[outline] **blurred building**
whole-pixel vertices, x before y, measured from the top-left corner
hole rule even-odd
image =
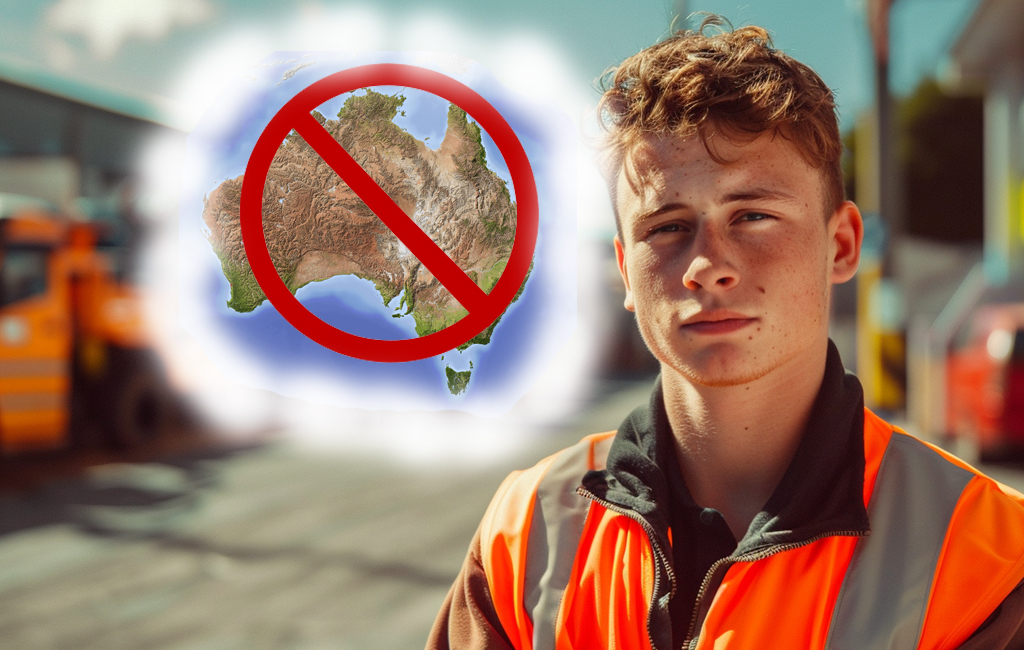
[[[908,335],[910,375],[907,415],[922,433],[942,436],[951,435],[948,408],[952,391],[963,391],[968,388],[950,384],[948,356],[964,344],[964,335],[971,330],[983,304],[1024,302],[1024,39],[1024,4],[1016,0],[981,0],[950,50],[951,70],[943,84],[949,92],[982,95],[982,181],[982,244],[977,263],[965,275],[937,314],[918,314],[910,321]]]
[[[0,60],[0,192],[45,200],[59,210],[91,218],[114,219],[127,208],[125,204],[143,147],[156,136],[169,133],[184,135],[168,125],[161,106],[155,98],[132,96],[86,84],[28,66]]]
[[[953,81],[960,88],[980,87],[984,93],[984,180],[985,184],[984,229],[984,267],[986,278],[992,285],[1004,285],[1024,275],[1024,150],[1024,38],[1024,4],[1016,0],[982,0],[952,49]]]

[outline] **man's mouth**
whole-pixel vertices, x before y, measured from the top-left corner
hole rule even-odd
[[[736,331],[755,323],[758,319],[727,310],[718,309],[698,313],[684,321],[681,327],[684,331],[700,334],[723,334]]]

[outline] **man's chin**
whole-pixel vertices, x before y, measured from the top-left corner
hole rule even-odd
[[[714,358],[701,363],[672,364],[673,369],[685,379],[696,386],[715,388],[735,387],[754,382],[770,373],[774,367],[770,364],[759,365],[751,363],[749,359],[730,359]]]
[[[739,386],[752,383],[768,374],[768,369],[759,372],[753,371],[748,371],[744,373],[736,372],[731,373],[727,372],[716,373],[712,372],[703,372],[690,368],[686,368],[680,373],[694,385],[712,388],[722,388]]]
[[[661,362],[663,373],[669,366],[682,378],[695,386],[714,388],[724,388],[751,384],[770,375],[775,375],[773,382],[788,382],[807,369],[801,361],[809,355],[800,353],[800,348],[788,349],[788,354],[754,355],[749,351],[727,346],[721,346],[713,350],[703,350],[704,354],[697,355],[687,360],[676,358],[674,363]],[[821,348],[823,354],[825,347],[822,343]]]

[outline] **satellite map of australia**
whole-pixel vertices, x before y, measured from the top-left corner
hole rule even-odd
[[[365,94],[348,96],[336,116],[313,115],[395,202],[485,293],[490,291],[501,276],[512,249],[516,225],[516,208],[505,182],[488,167],[480,129],[457,105],[449,105],[443,142],[434,150],[392,121],[403,112],[406,97],[399,93],[390,95],[367,89]],[[392,317],[413,316],[416,336],[427,336],[461,319],[468,312],[298,134],[293,132],[280,145],[269,171],[263,195],[263,226],[269,252],[280,277],[293,293],[307,284],[349,274],[372,282],[384,306],[393,310]],[[226,179],[206,195],[202,215],[210,242],[231,289],[227,306],[238,313],[250,313],[266,300],[248,264],[241,236],[239,205],[243,176]],[[465,392],[471,372],[448,369],[446,374],[451,394]],[[499,318],[481,333],[458,348],[488,344]]]

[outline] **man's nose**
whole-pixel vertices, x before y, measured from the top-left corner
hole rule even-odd
[[[702,228],[697,234],[693,243],[692,258],[683,277],[684,286],[691,291],[702,289],[710,291],[732,288],[738,284],[740,278],[734,266],[728,261],[727,248],[717,233],[708,232],[708,228]]]

